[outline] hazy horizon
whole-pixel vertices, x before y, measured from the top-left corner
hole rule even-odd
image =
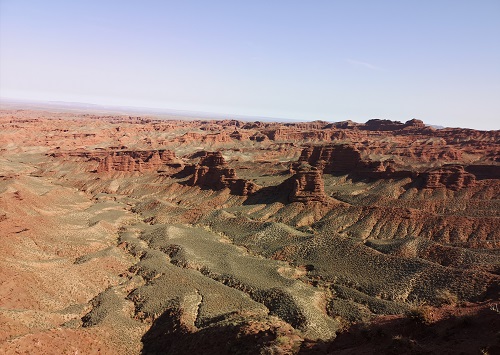
[[[81,2],[13,0],[1,0],[0,13],[0,97],[13,99],[86,103],[99,105],[204,112],[217,114],[302,120],[353,121],[362,122],[375,118],[405,121],[416,117],[428,124],[489,130],[500,129],[500,48],[496,44],[500,35],[500,2],[491,0],[473,2],[444,0],[419,2],[367,1],[263,1],[243,2],[219,1],[151,1],[141,5],[132,1]]]
[[[134,115],[156,117],[162,119],[166,116],[178,116],[187,119],[211,119],[215,120],[224,119],[233,119],[247,121],[280,122],[287,123],[311,122],[315,120],[305,120],[282,117],[258,116],[243,115],[233,113],[197,111],[151,107],[127,106],[97,104],[84,102],[49,101],[8,98],[4,98],[0,97],[0,110],[5,109],[12,109],[41,110],[48,111],[84,113],[107,114]],[[456,128],[475,129],[471,127],[443,126],[429,122],[423,122],[428,126],[439,128]],[[369,120],[374,119],[386,119],[379,117],[372,117],[364,120],[352,121],[356,123],[365,123]],[[322,121],[334,123],[342,121],[325,119],[317,121]],[[391,121],[397,121],[404,123],[409,120],[399,120],[395,119]]]

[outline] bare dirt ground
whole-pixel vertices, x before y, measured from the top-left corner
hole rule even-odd
[[[101,116],[4,109],[0,116],[0,354],[243,354],[374,353],[494,353],[499,351],[499,319],[495,306],[500,303],[499,169],[500,133],[455,129],[435,130],[417,122],[373,122],[361,125],[316,122],[300,124],[250,123],[235,121],[160,121],[150,117]]]

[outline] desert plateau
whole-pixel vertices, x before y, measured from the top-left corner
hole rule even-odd
[[[415,118],[404,122],[374,119],[365,123],[312,121],[303,123],[205,119],[169,119],[154,117],[3,108],[0,114],[0,354],[490,354],[500,354],[500,132],[453,128],[434,128]]]

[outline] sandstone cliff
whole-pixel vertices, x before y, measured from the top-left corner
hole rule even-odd
[[[221,152],[205,152],[198,165],[194,167],[194,173],[187,183],[190,186],[197,186],[207,189],[218,190],[229,188],[233,194],[244,196],[252,193],[256,191],[257,187],[253,182],[243,179],[238,179],[234,169],[229,167],[222,155]]]
[[[285,190],[289,191],[288,196],[288,202],[301,202],[305,203],[314,201],[321,202],[325,202],[327,199],[324,189],[324,184],[322,176],[323,175],[321,170],[304,163],[303,163],[298,166],[296,166],[290,171],[294,174],[290,178],[284,181],[279,187],[280,190]]]
[[[298,161],[299,164],[306,162],[312,166],[321,170],[325,173],[358,173],[384,170],[380,162],[375,162],[368,160],[363,160],[360,152],[355,146],[343,144],[344,145],[333,145],[311,146],[304,148]]]
[[[447,165],[418,174],[424,178],[424,188],[438,188],[445,187],[452,190],[457,190],[466,187],[470,187],[475,185],[476,180],[474,175],[465,171],[464,167],[459,165]]]
[[[377,179],[421,178],[423,182],[422,188],[434,189],[443,187],[453,190],[474,186],[477,179],[494,179],[498,177],[500,172],[500,167],[496,165],[475,164],[469,165],[451,164],[422,171],[400,167],[392,160],[382,161],[374,161],[367,158],[363,159],[360,151],[356,146],[343,144],[344,145],[331,145],[309,146],[304,148],[297,162],[292,165],[292,171],[305,162],[325,173],[336,174],[334,173],[349,174],[360,178]]]
[[[97,173],[116,171],[137,172],[157,170],[168,164],[179,166],[180,162],[176,158],[174,152],[167,150],[155,150],[151,151],[116,151],[108,154],[99,160],[99,164],[97,168]]]

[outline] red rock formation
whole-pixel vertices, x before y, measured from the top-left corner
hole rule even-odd
[[[298,164],[305,162],[321,170],[325,173],[359,173],[383,170],[380,163],[362,159],[360,151],[356,147],[349,145],[325,145],[323,146],[312,146],[304,148],[298,161]]]
[[[229,188],[234,195],[247,196],[252,194],[258,190],[258,186],[254,183],[248,180],[244,179],[239,179],[235,178],[237,179],[226,179]]]
[[[344,121],[333,123],[326,127],[325,128],[333,127],[341,129],[352,129],[360,125],[359,123],[354,122],[350,120],[345,120],[347,121]]]
[[[447,188],[453,190],[457,190],[462,188],[474,186],[476,181],[475,176],[472,174],[465,171],[464,167],[459,165],[447,165],[434,169],[419,174],[424,180],[424,188]]]
[[[475,185],[476,177],[473,173],[477,174],[481,179],[492,178],[497,178],[500,171],[500,167],[495,165],[472,165],[468,166],[458,165],[445,165],[439,168],[421,172],[398,168],[394,163],[390,161],[385,163],[363,159],[360,150],[353,146],[347,145],[325,145],[323,146],[312,146],[304,148],[297,163],[292,165],[292,170],[296,169],[299,165],[305,162],[321,170],[325,173],[343,173],[352,174],[361,178],[382,179],[414,178],[419,177],[423,179],[423,188],[440,188],[444,187],[452,190],[456,190]]]
[[[246,123],[241,127],[244,129],[255,129],[264,128],[270,125],[268,123],[257,121],[254,122],[250,122]]]
[[[401,129],[404,127],[404,124],[398,121],[393,121],[385,119],[371,119],[366,122],[363,126],[360,126],[360,129],[364,130],[385,131],[391,131]]]
[[[116,151],[111,153],[100,159],[97,169],[97,173],[116,171],[137,172],[157,170],[166,164],[179,165],[179,162],[176,158],[174,152],[167,150],[156,150],[154,151]]]
[[[461,151],[451,147],[441,146],[411,146],[409,147],[402,148],[397,147],[393,148],[393,155],[397,155],[405,157],[413,158],[419,161],[459,161],[462,157],[462,153]]]
[[[425,128],[426,126],[423,121],[416,119],[412,119],[404,123],[406,127],[419,128]]]
[[[390,162],[384,162],[384,165],[381,164],[378,169],[370,172],[366,172],[366,177],[374,179],[395,179],[410,178],[415,178],[418,174],[417,172],[409,170],[402,169],[398,169]]]
[[[260,132],[257,132],[255,133],[249,137],[250,140],[258,142],[262,142],[268,139],[268,137],[264,134]]]
[[[331,126],[329,122],[318,120],[309,122],[287,123],[284,123],[283,126],[288,127],[292,127],[296,130],[321,130]]]
[[[231,142],[232,140],[230,136],[227,132],[223,131],[222,132],[205,134],[207,133],[188,132],[181,136],[174,139],[173,141],[187,144],[189,143],[198,142],[210,144],[223,143]]]
[[[280,190],[286,189],[289,190],[288,199],[289,202],[300,202],[305,203],[313,201],[323,202],[327,200],[327,197],[324,190],[324,184],[321,170],[310,166],[307,164],[302,164],[295,169],[293,176],[283,182],[279,187]]]
[[[235,178],[235,173],[234,169],[229,168],[220,152],[206,152],[204,156],[201,159],[199,163],[195,168],[194,174],[188,183],[191,186],[198,186],[218,190],[224,189],[226,186],[224,179],[229,178]]]
[[[326,201],[326,196],[324,191],[324,187],[321,170],[314,169],[309,171],[299,171],[292,177],[293,181],[293,186],[289,196],[289,201],[293,202]]]
[[[257,185],[250,181],[243,179],[238,179],[234,169],[229,167],[222,156],[221,152],[205,152],[198,165],[194,168],[194,172],[188,183],[189,186],[197,186],[214,190],[221,190],[227,188],[229,188],[233,194],[244,196],[251,194],[257,190]]]
[[[281,127],[280,128],[267,131],[265,133],[270,140],[279,141],[301,141],[305,140],[312,141],[331,141],[332,130],[323,130],[319,129],[313,130],[303,130],[295,128]]]
[[[243,132],[238,130],[234,130],[233,132],[229,134],[229,136],[232,140],[233,139],[241,141],[249,139],[250,136],[251,135],[246,132]]]
[[[398,121],[394,121],[383,119],[371,119],[364,124],[359,127],[363,130],[384,131],[392,131],[408,129],[412,130],[415,129],[420,130],[426,128],[425,124],[421,120],[413,119],[406,122],[404,124]]]

